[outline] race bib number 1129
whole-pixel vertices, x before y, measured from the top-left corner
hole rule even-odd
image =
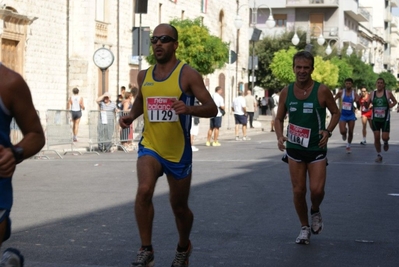
[[[148,118],[150,122],[173,122],[178,121],[178,116],[172,108],[173,99],[174,100],[176,100],[176,98],[170,97],[149,97],[146,99],[147,103],[147,112]]]

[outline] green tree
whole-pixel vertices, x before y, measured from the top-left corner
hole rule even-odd
[[[386,88],[386,89],[394,91],[398,88],[397,81],[395,77],[392,73],[388,72],[382,72],[377,76],[383,78],[385,82]]]
[[[371,66],[369,65],[364,63],[357,55],[353,54],[351,56],[346,58],[348,63],[352,66],[353,70],[352,76],[351,77],[354,81],[354,85],[357,89],[358,88],[363,85],[370,89],[375,87],[375,83],[378,76],[373,70]]]
[[[339,57],[335,56],[330,59],[331,63],[337,66],[339,70],[338,75],[338,80],[336,85],[334,85],[334,88],[341,87],[342,87],[346,78],[351,77],[352,77],[353,71],[353,70],[352,66],[348,64],[347,60],[344,58],[340,59]]]
[[[285,50],[283,49],[279,51],[274,53],[274,56],[270,65],[270,68],[274,77],[280,81],[283,85],[285,85],[294,81],[295,81],[295,75],[293,71],[293,67],[292,63],[293,57],[297,51],[294,47],[290,47],[289,49]]]
[[[175,26],[179,34],[179,47],[176,52],[176,55],[178,59],[188,64],[199,72],[200,74],[205,75],[213,73],[217,69],[222,68],[228,60],[228,54],[229,52],[228,43],[222,42],[221,39],[215,36],[211,35],[208,28],[201,24],[200,17],[193,20],[187,19],[182,20],[178,19],[170,20],[171,25]],[[147,57],[147,62],[150,64],[155,64],[155,58],[151,49],[151,54]]]
[[[254,71],[257,78],[255,84],[263,88],[268,89],[281,89],[287,84],[274,75],[270,67],[274,57],[275,53],[281,50],[288,50],[292,45],[291,40],[293,36],[294,32],[286,32],[278,36],[268,36],[256,43],[255,48],[255,52],[258,57],[258,70]],[[290,66],[288,72],[292,72],[292,57],[290,60]],[[252,55],[252,50],[249,54]],[[299,43],[298,47],[301,47]]]
[[[313,79],[328,86],[329,88],[333,89],[337,83],[338,81],[338,76],[339,70],[338,66],[330,62],[330,60],[325,60],[320,56],[315,56],[314,70],[312,74],[312,79]]]

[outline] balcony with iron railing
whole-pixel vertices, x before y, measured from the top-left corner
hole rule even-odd
[[[398,25],[398,21],[399,23],[398,18],[399,17],[392,16],[391,25],[392,28],[395,27],[399,26]]]
[[[354,43],[352,44],[357,44],[358,42],[358,35],[356,31],[350,30],[344,30],[342,36],[342,38],[341,39],[347,42]]]
[[[398,36],[391,35],[389,38],[389,42],[392,48],[393,47],[398,47]]]
[[[337,8],[339,5],[339,0],[286,0],[286,7],[297,7],[316,8],[323,8],[332,7]],[[342,1],[344,0],[340,0]]]
[[[349,16],[353,19],[358,22],[365,22],[370,21],[372,16],[368,10],[364,7],[359,6],[359,1],[355,0],[346,0],[340,2],[340,8],[343,10],[345,14]]]
[[[386,9],[385,14],[385,16],[384,21],[389,22],[393,21],[392,20],[392,15],[390,10],[388,9]]]

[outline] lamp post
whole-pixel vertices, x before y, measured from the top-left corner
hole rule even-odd
[[[346,51],[346,55],[349,56],[353,53],[353,49],[351,45],[349,43],[347,50]]]
[[[328,56],[329,55],[332,53],[332,49],[331,44],[330,46],[331,41],[335,40],[337,42],[334,45],[337,43],[338,43],[338,54],[340,54],[340,48],[339,39],[333,38],[334,39],[330,39],[328,42],[327,48],[326,48],[325,52]]]
[[[315,25],[311,27],[313,28],[317,28],[320,30],[320,34],[318,38],[317,37],[317,42],[320,46],[324,44],[325,42],[325,38],[324,38],[322,29],[319,26]],[[297,27],[294,27],[294,31],[295,31],[293,38],[292,37],[291,41],[295,46],[298,45],[298,44],[300,40],[297,33]],[[310,28],[307,29],[306,43],[309,44],[310,42]]]
[[[267,7],[269,10],[269,16],[266,22],[266,25],[269,29],[274,27],[276,23],[273,17],[272,10],[268,5],[262,4],[258,6],[256,6],[256,1],[254,0],[253,2],[253,6],[251,9],[251,23],[250,25],[253,29],[253,33],[252,37],[250,41],[252,41],[251,72],[251,87],[252,91],[254,89],[255,77],[255,41],[258,41],[262,31],[256,28],[257,20],[257,13],[259,8],[263,6]],[[237,10],[237,14],[235,19],[234,24],[237,29],[237,33],[238,35],[238,30],[242,27],[243,23],[242,19],[239,15],[239,11],[241,7],[245,5],[245,4],[240,6]]]

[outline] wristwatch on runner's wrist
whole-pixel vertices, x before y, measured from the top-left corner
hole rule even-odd
[[[15,159],[16,163],[17,164],[21,163],[24,159],[23,152],[24,154],[24,151],[22,147],[16,146],[12,146],[10,147]]]

